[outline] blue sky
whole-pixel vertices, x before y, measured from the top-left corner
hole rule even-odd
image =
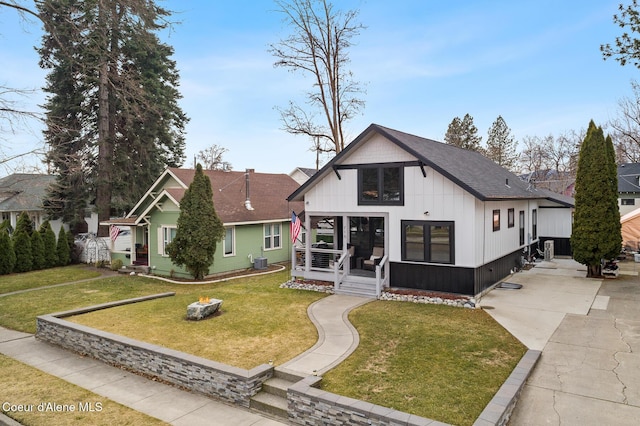
[[[347,124],[346,130],[352,139],[372,123],[442,141],[451,119],[471,113],[484,143],[489,128],[498,115],[502,115],[517,141],[526,136],[543,136],[584,129],[592,118],[601,126],[618,114],[618,100],[632,94],[630,83],[640,72],[631,66],[622,67],[613,60],[603,61],[599,48],[602,43],[613,42],[622,30],[611,21],[620,0],[586,0],[576,3],[553,0],[452,2],[409,0],[335,0],[334,5],[341,9],[358,9],[364,29],[350,52],[353,77],[367,86],[363,113]],[[311,83],[307,78],[273,66],[274,59],[268,52],[268,46],[289,34],[271,0],[248,1],[170,0],[159,3],[174,12],[173,18],[182,22],[162,39],[173,47],[181,77],[182,107],[191,120],[186,129],[186,166],[192,166],[195,153],[215,143],[228,149],[225,158],[237,170],[252,168],[262,172],[287,173],[297,166],[314,167],[315,161],[308,138],[286,134],[282,129],[276,106],[286,106],[289,99],[300,99]],[[15,13],[0,11],[0,85],[25,88],[41,88],[46,74],[38,68],[38,57],[33,48],[41,37],[37,25],[19,25]],[[13,135],[1,134],[4,156],[37,145],[42,139],[38,125],[32,123],[30,130]],[[45,99],[41,93],[23,101],[25,107],[34,108]]]

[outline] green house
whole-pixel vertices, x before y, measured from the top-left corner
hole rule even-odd
[[[299,184],[287,174],[256,173],[252,168],[242,172],[209,170],[204,171],[211,181],[215,210],[226,228],[225,238],[218,243],[213,264],[209,271],[210,276],[253,267],[262,268],[271,263],[289,261],[292,247],[290,233],[291,212],[302,210],[302,202],[287,202],[286,197],[298,188]],[[175,237],[177,220],[180,213],[180,201],[195,176],[195,169],[167,168],[148,190],[125,218],[115,219],[103,223],[125,230],[130,229],[130,242],[111,245],[111,259],[122,259],[124,265],[134,265],[147,266],[150,273],[181,278],[191,277],[184,269],[174,265],[164,249]],[[129,238],[128,232],[121,232],[123,238]]]

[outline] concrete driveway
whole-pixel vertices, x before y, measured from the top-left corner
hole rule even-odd
[[[552,262],[544,262],[530,270],[515,274],[505,281],[524,284],[521,290],[494,290],[481,299],[481,303],[494,318],[531,349],[542,349],[542,356],[524,388],[510,421],[511,425],[640,425],[640,289],[635,263],[627,264],[619,278],[603,280],[585,279],[586,269],[572,260],[557,259]]]

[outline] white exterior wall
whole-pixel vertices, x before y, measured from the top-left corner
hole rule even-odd
[[[538,235],[546,237],[569,238],[571,237],[572,223],[572,215],[568,213],[569,208],[540,208],[538,215]]]

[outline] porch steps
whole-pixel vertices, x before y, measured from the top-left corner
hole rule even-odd
[[[357,277],[352,276],[343,280],[339,288],[334,293],[339,294],[374,298],[376,298],[376,292],[375,283],[371,283],[371,279],[364,279]]]
[[[287,372],[281,371],[276,368],[274,371],[274,376],[263,383],[262,390],[251,398],[250,404],[250,408],[268,416],[281,420],[288,421],[288,412],[287,391],[290,386],[304,377],[298,377]]]

